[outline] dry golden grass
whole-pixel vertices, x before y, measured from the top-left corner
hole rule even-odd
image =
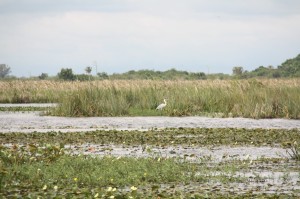
[[[133,110],[139,113],[144,110],[153,110],[164,98],[168,98],[168,105],[163,113],[165,115],[191,115],[207,113],[222,113],[226,116],[238,116],[258,118],[275,117],[300,118],[300,79],[252,79],[248,80],[210,80],[188,81],[181,80],[173,81],[141,80],[111,80],[84,82],[44,81],[24,81],[20,80],[12,81],[0,81],[0,102],[4,103],[55,102],[61,103],[60,111],[53,114],[72,116],[127,115]]]

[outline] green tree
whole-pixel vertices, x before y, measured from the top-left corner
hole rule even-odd
[[[0,78],[4,78],[6,76],[11,72],[10,67],[5,64],[0,64]]]
[[[239,66],[235,66],[237,67],[233,67],[232,72],[233,70],[233,75],[237,76],[241,76],[242,75],[244,71],[243,67]]]
[[[90,75],[92,71],[92,67],[88,66],[85,68],[86,73],[89,75]]]
[[[300,53],[299,55],[292,59],[289,59],[287,60],[279,66],[278,65],[278,69],[282,74],[283,76],[288,77],[300,77]]]
[[[98,77],[101,79],[109,79],[109,77],[107,73],[103,72],[101,73],[97,73]]]
[[[207,79],[206,75],[204,74],[206,73],[200,72],[198,73],[190,73],[191,79]]]
[[[260,66],[260,67],[256,69],[253,71],[251,72],[254,73],[255,76],[269,76],[271,69],[267,68],[263,66]]]
[[[62,68],[60,72],[58,74],[58,78],[64,80],[75,80],[75,75],[73,73],[72,69],[68,68]]]
[[[48,78],[48,74],[47,73],[43,73],[39,76],[37,77],[42,80],[43,80],[47,78]]]
[[[274,70],[273,74],[272,72],[272,76],[273,78],[277,78],[281,77],[281,72],[280,74],[279,70]]]

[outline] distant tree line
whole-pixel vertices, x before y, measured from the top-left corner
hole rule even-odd
[[[203,79],[207,79],[206,74],[202,72],[194,73],[196,72],[179,71],[173,68],[172,69],[165,71],[144,70],[137,70],[139,71],[131,70],[130,71],[120,74],[113,74],[108,77],[111,79],[141,79],[160,80],[174,80],[179,79],[190,80]]]
[[[92,67],[88,66],[85,69],[85,73],[81,74],[74,74],[71,68],[62,68],[60,72],[57,74],[56,78],[62,80],[73,81],[75,80],[82,81],[112,79],[138,79],[161,80],[194,80],[217,79],[230,79],[234,78],[236,79],[255,78],[259,77],[268,78],[273,78],[300,77],[300,54],[294,58],[286,60],[286,61],[276,68],[272,66],[260,66],[252,71],[244,70],[243,66],[236,66],[232,68],[232,75],[220,73],[214,74],[206,74],[202,72],[194,72],[180,71],[173,68],[169,70],[165,71],[143,70],[139,70],[137,71],[133,70],[123,73],[115,73],[110,75],[104,72],[98,73],[96,77],[91,75]],[[4,78],[8,76],[11,71],[10,67],[5,64],[0,64],[0,78]],[[49,77],[47,73],[43,73],[36,78],[43,79],[48,79]]]
[[[58,78],[62,80],[71,80],[69,81],[77,80],[82,81],[98,79],[104,80],[105,79],[141,79],[162,80],[167,80],[186,79],[184,80],[206,79],[206,77],[205,73],[199,72],[201,73],[194,73],[183,71],[178,71],[175,69],[171,69],[163,72],[159,71],[149,70],[142,70],[136,71],[132,70],[125,73],[119,74],[115,73],[111,75],[108,75],[108,74],[104,72],[100,73],[97,73],[97,77],[94,77],[90,75],[91,71],[91,68],[86,68],[89,70],[86,70],[87,74],[83,74],[75,75],[72,70],[71,68],[62,68],[60,72],[57,75]]]
[[[80,81],[84,81],[93,80],[93,76],[91,76],[92,69],[93,68],[89,66],[85,68],[86,74],[74,74],[71,68],[62,68],[60,72],[57,75],[58,78],[62,80],[72,81],[76,80]]]
[[[250,71],[245,70],[245,72],[242,66],[233,67],[233,76],[236,78],[246,78],[261,77],[270,78],[291,77],[300,77],[300,54],[293,59],[289,59],[284,62],[279,66],[276,68],[272,67],[274,66],[270,66],[264,67],[266,66],[260,66],[254,70],[249,72]]]

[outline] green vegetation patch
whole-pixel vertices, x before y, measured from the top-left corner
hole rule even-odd
[[[51,108],[47,107],[0,107],[0,111],[15,112],[22,112],[37,111],[49,112]]]
[[[0,133],[0,197],[7,198],[135,198],[262,198],[298,198],[300,193],[289,188],[290,180],[299,180],[297,176],[292,179],[291,173],[300,172],[297,160],[299,152],[297,144],[300,140],[300,134],[299,129],[286,130],[272,129],[221,129],[182,128],[178,129],[150,130],[145,132],[137,131],[104,131],[63,133],[59,132],[37,133]],[[105,144],[140,145],[166,146],[171,145],[198,145],[202,146],[221,145],[252,145],[256,146],[269,145],[279,145],[293,148],[291,158],[265,158],[254,160],[248,159],[238,160],[240,159],[225,160],[220,162],[212,161],[211,157],[197,157],[194,162],[182,157],[168,158],[152,154],[149,158],[119,157],[75,154],[69,149],[65,149],[64,145],[75,144],[88,144],[86,143]],[[283,176],[278,180],[286,184],[276,184],[277,180],[273,176],[265,177],[258,174],[265,171],[281,172]],[[264,190],[257,190],[257,186],[253,186],[253,183],[264,183]],[[248,172],[253,172],[252,177],[246,176]]]
[[[58,143],[67,144],[85,143],[104,144],[144,145],[145,144],[162,146],[177,145],[220,146],[220,145],[239,146],[251,145],[254,146],[276,146],[290,147],[295,141],[300,143],[300,129],[294,129],[289,130],[285,129],[265,129],[223,128],[181,128],[177,129],[150,130],[145,132],[139,131],[123,131],[111,130],[107,131],[103,130],[99,130],[90,132],[71,132],[67,133],[57,132],[40,133],[36,132],[30,133],[0,133],[0,144],[13,143],[11,144],[44,143],[54,144]]]
[[[128,158],[124,157],[120,158],[108,157],[104,157],[100,158],[88,156],[69,156],[65,154],[62,146],[48,145],[43,146],[31,145],[24,147],[14,146],[11,148],[1,147],[0,156],[1,165],[0,170],[1,174],[0,183],[0,190],[3,196],[21,196],[30,194],[32,196],[55,196],[61,194],[66,194],[66,196],[77,195],[85,195],[92,196],[98,193],[105,194],[106,187],[116,187],[127,194],[132,195],[134,190],[127,189],[130,187],[142,187],[152,183],[153,187],[157,184],[182,183],[184,184],[193,182],[204,183],[210,181],[216,181],[232,182],[241,181],[240,177],[224,178],[225,172],[226,173],[234,172],[239,167],[233,164],[227,165],[228,164],[217,165],[213,168],[205,164],[198,165],[191,163],[179,161],[178,159],[152,158]],[[210,174],[213,171],[223,170],[226,166],[223,176],[214,176]],[[209,179],[204,176],[211,175]],[[201,172],[200,176],[195,174]]]
[[[251,191],[238,193],[229,191],[234,183],[242,183],[247,185],[252,183],[246,176],[236,175],[236,172],[252,169],[252,165],[257,163],[248,160],[217,163],[212,165],[209,161],[203,159],[198,163],[187,162],[177,158],[165,158],[161,157],[145,158],[112,157],[108,156],[103,157],[87,156],[80,155],[74,156],[67,155],[62,145],[32,145],[24,146],[0,147],[0,196],[10,198],[20,198],[24,197],[31,198],[45,197],[56,198],[158,198],[195,198],[220,197],[225,195],[228,198],[245,198],[260,197],[264,196]],[[269,198],[280,198],[280,195],[275,193],[266,195]],[[284,194],[281,196],[288,196],[294,198],[293,194]]]

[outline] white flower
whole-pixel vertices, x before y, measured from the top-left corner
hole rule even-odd
[[[131,188],[132,191],[136,191],[137,189],[137,187],[133,186]]]
[[[97,198],[99,195],[97,192],[94,196],[94,198]]]
[[[44,185],[42,189],[45,190],[47,189],[47,185]]]
[[[59,186],[54,186],[54,190],[57,191],[58,187]]]
[[[112,187],[108,187],[107,191],[110,192],[111,192],[113,188]]]

